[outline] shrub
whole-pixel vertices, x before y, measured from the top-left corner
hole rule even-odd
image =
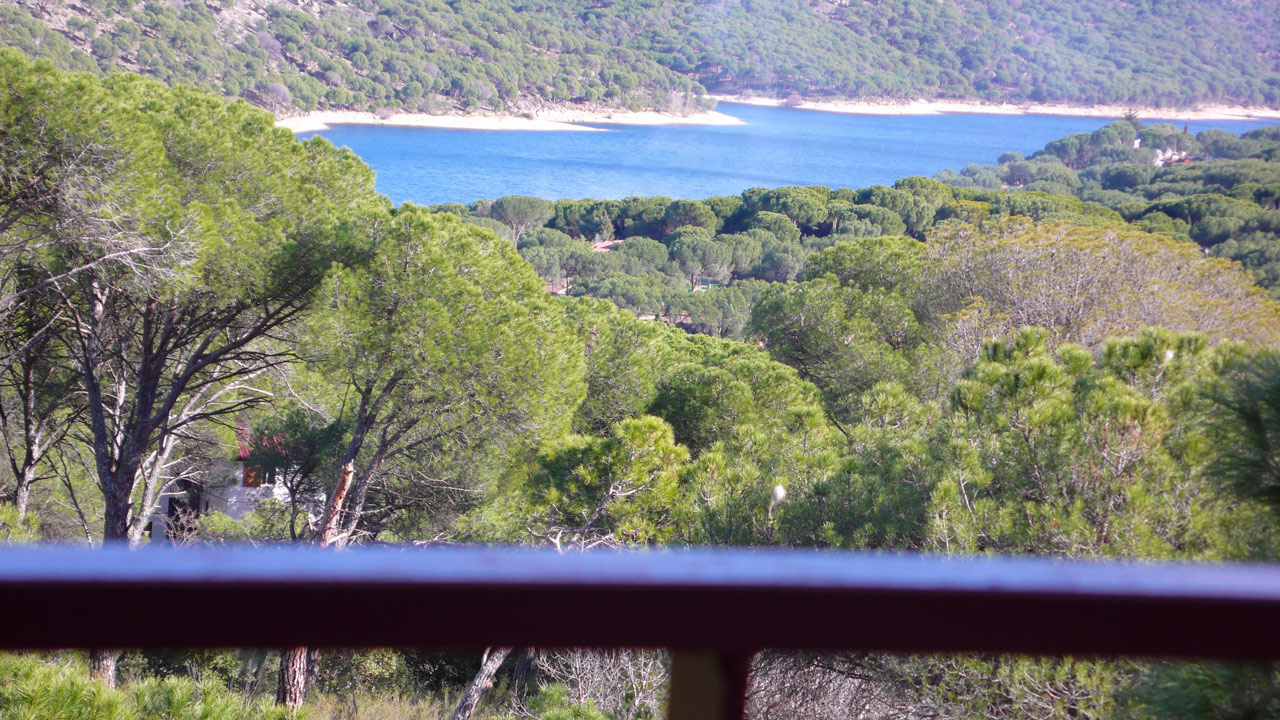
[[[27,718],[58,718],[62,720],[232,720],[282,720],[304,716],[290,714],[288,709],[273,707],[267,699],[249,703],[215,682],[196,683],[184,678],[147,679],[116,690],[91,679],[81,663],[64,657],[48,660],[31,655],[0,655],[0,717]]]
[[[40,539],[39,524],[34,513],[28,513],[25,518],[19,518],[17,508],[11,504],[0,505],[0,544],[33,542]]]

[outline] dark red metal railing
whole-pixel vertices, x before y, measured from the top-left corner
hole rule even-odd
[[[770,550],[598,552],[560,555],[547,551],[478,548],[374,549],[334,552],[311,549],[87,550],[42,548],[0,550],[0,645],[9,649],[116,647],[371,646],[466,648],[489,646],[588,647],[661,647],[673,650],[671,717],[739,716],[748,660],[760,648],[907,652],[999,652],[1055,655],[1129,655],[1239,659],[1280,658],[1280,566],[1111,563],[1022,558],[957,558]]]

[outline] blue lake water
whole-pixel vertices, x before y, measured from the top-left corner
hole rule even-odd
[[[958,170],[969,163],[992,164],[1003,151],[1034,152],[1050,141],[1075,132],[1090,132],[1111,121],[1107,119],[1041,115],[990,115],[968,114],[905,116],[855,115],[722,103],[716,109],[744,120],[745,126],[636,126],[596,125],[609,132],[481,131],[350,125],[336,126],[319,133],[338,145],[350,147],[376,170],[378,189],[394,201],[424,204],[471,201],[513,194],[533,195],[549,199],[572,198],[616,199],[632,195],[660,195],[689,198],[737,194],[750,187],[818,184],[836,187],[861,187],[913,175],[930,176],[945,168]],[[1191,121],[1192,133],[1216,127],[1238,133],[1277,123],[1273,121]]]

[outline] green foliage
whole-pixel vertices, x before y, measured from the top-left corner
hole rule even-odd
[[[22,544],[34,542],[41,539],[39,527],[39,518],[32,512],[21,518],[16,507],[9,504],[0,504],[0,545],[9,544]]]
[[[590,242],[604,242],[614,238],[616,222],[625,222],[621,203],[614,201],[580,201],[560,200],[553,205],[553,216],[548,225],[573,237],[584,239]],[[653,207],[647,209],[647,223],[657,223],[660,219],[656,199]],[[623,236],[633,233],[624,232]]]
[[[978,0],[941,4],[911,0],[823,5],[796,0],[764,4],[745,0],[720,3],[712,13],[697,3],[658,4],[629,0],[579,13],[584,26],[594,37],[614,37],[677,72],[688,73],[712,91],[750,90],[782,97],[794,92],[806,97],[855,96],[904,98],[961,96],[989,100],[1129,104],[1143,106],[1183,105],[1219,98],[1252,104],[1275,104],[1277,90],[1267,77],[1275,72],[1275,58],[1264,57],[1258,38],[1275,29],[1275,19],[1264,1],[1235,5],[1178,0],[1156,13],[1133,14],[1079,2],[1024,6]],[[1208,56],[1194,52],[1201,44],[1218,49]]]
[[[668,234],[676,232],[680,228],[691,226],[705,229],[708,236],[715,235],[720,225],[720,221],[711,209],[701,202],[690,200],[677,200],[668,205],[663,215],[663,227]]]
[[[1044,327],[1062,340],[1096,347],[1110,337],[1132,334],[1154,325],[1184,332],[1203,332],[1214,339],[1269,344],[1280,334],[1280,311],[1236,264],[1205,256],[1193,245],[1124,228],[1031,224],[1019,220],[976,227],[942,227],[926,242],[926,276],[915,304],[925,313],[925,322],[933,325],[940,316],[948,316],[960,330],[967,323],[977,324],[965,331],[993,337],[1024,326]]]
[[[1078,223],[1085,216],[1104,223],[1120,219],[1103,211],[1099,204],[1116,210],[1125,221],[1147,231],[1198,243],[1213,255],[1239,261],[1254,275],[1260,285],[1274,293],[1280,288],[1280,218],[1277,214],[1280,182],[1280,140],[1270,127],[1239,135],[1210,129],[1193,136],[1170,125],[1144,126],[1136,135],[1141,147],[1134,147],[1134,127],[1123,120],[1091,133],[1080,133],[1049,143],[1032,156],[1030,163],[1004,162],[989,168],[966,168],[961,175],[947,170],[936,177],[959,187],[981,187],[980,178],[990,177],[1021,193],[976,194],[975,198],[989,202],[993,210],[1026,215],[1042,221],[1069,212]],[[1041,190],[1090,201],[1082,204],[1044,194]],[[1188,158],[1156,156],[1157,151],[1184,152]]]
[[[969,98],[987,101],[1174,106],[1214,103],[1276,106],[1280,93],[1272,79],[1278,67],[1261,40],[1277,33],[1276,20],[1264,0],[1233,4],[1177,0],[1158,12],[1135,15],[1081,2],[1019,8],[985,0],[940,5],[919,0],[813,6],[808,0],[785,0],[764,5],[750,0],[729,0],[710,12],[694,1],[661,5],[642,0],[625,0],[598,7],[564,0],[542,4],[534,14],[514,0],[454,3],[400,0],[376,6],[340,5],[325,13],[246,0],[240,6],[257,11],[248,23],[203,5],[89,3],[71,6],[68,21],[45,15],[37,0],[25,0],[0,14],[0,41],[76,70],[142,69],[165,82],[188,82],[267,106],[429,110],[444,106],[500,110],[546,103],[592,103],[682,111],[704,106],[704,87],[717,92],[756,92],[778,97]],[[1239,155],[1249,147],[1229,140],[1214,145]],[[97,37],[85,30],[86,23],[100,28]]]
[[[1001,720],[1016,720],[1030,715],[1057,720],[1076,718],[1102,719],[1117,716],[1116,692],[1126,680],[1126,668],[1118,664],[1071,658],[1056,659],[1019,656],[997,658],[961,656],[917,662],[914,672],[929,676],[920,691],[926,702],[948,708],[955,716]]]
[[[828,276],[792,285],[777,285],[767,290],[753,314],[749,332],[767,348],[774,359],[796,368],[802,378],[815,384],[822,390],[825,403],[835,419],[843,423],[852,416],[858,396],[879,382],[909,376],[913,358],[909,352],[921,344],[921,330],[912,312],[900,296],[878,290],[867,291],[841,285],[835,276]]]
[[[358,223],[365,213],[386,212],[389,203],[373,191],[372,172],[353,155],[320,140],[303,143],[275,126],[270,114],[186,87],[170,88],[136,75],[118,74],[101,81],[86,75],[56,72],[48,62],[31,62],[8,50],[0,52],[0,123],[8,190],[0,199],[12,224],[5,228],[6,243],[31,250],[7,258],[25,264],[40,278],[66,277],[57,296],[66,313],[96,307],[92,341],[68,344],[68,362],[93,390],[85,392],[88,414],[104,419],[88,449],[104,501],[105,536],[139,542],[158,495],[158,474],[142,471],[143,456],[107,439],[126,435],[149,447],[174,443],[173,433],[203,414],[187,404],[211,392],[235,403],[234,381],[274,366],[273,353],[252,344],[284,328],[305,309],[332,264],[356,260],[361,253]],[[32,191],[42,200],[33,204],[24,200]],[[112,347],[110,355],[102,356],[93,347]]]
[[[499,526],[481,530],[509,535],[515,531],[555,545],[586,548],[611,545],[660,543],[669,541],[676,529],[683,492],[679,474],[689,459],[688,451],[675,443],[670,425],[653,416],[642,416],[617,422],[608,438],[570,436],[540,451],[536,472],[493,505],[503,513]]]
[[[1136,339],[1110,341],[1097,357],[1071,345],[1050,352],[1042,332],[1025,330],[1007,339],[987,344],[982,358],[956,386],[951,402],[953,424],[946,429],[948,455],[933,499],[932,543],[950,551],[1153,557],[1230,557],[1240,551],[1235,544],[1222,545],[1214,526],[1251,513],[1219,498],[1203,473],[1215,450],[1204,436],[1208,405],[1203,393],[1235,351],[1229,346],[1211,350],[1202,338],[1149,330]]]
[[[196,537],[202,542],[214,544],[237,544],[267,542],[286,542],[309,536],[305,513],[298,517],[293,517],[286,506],[278,499],[268,498],[259,502],[255,509],[236,521],[222,512],[202,513],[196,521]]]
[[[752,311],[770,284],[759,280],[742,280],[723,286],[712,286],[703,292],[689,293],[668,299],[672,309],[678,319],[677,325],[695,332],[722,338],[745,339]]]
[[[403,493],[422,498],[421,514],[407,513],[405,522],[447,522],[449,503],[433,506],[427,489],[443,476],[474,487],[570,428],[571,417],[584,395],[582,345],[565,329],[563,312],[510,244],[449,214],[431,214],[409,204],[398,209],[382,229],[370,258],[359,266],[335,267],[325,282],[320,307],[309,317],[305,342],[318,356],[308,369],[311,381],[308,405],[331,417],[350,412],[341,459],[354,462],[353,503],[343,532],[352,533],[369,494]]]
[[[915,232],[924,236],[936,220],[951,228],[966,223],[983,226],[1015,214],[1096,226],[1121,221],[1112,211],[1068,197],[990,192],[981,199],[926,178],[907,178],[892,188],[881,186],[859,190],[820,187],[753,188],[736,197],[710,198],[704,201],[633,197],[622,201],[558,201],[544,227],[528,230],[518,243],[521,255],[555,291],[604,298],[642,315],[653,315],[690,329],[724,337],[744,338],[746,319],[765,289],[761,282],[788,282],[801,276],[812,255],[839,243],[883,238],[908,232],[908,220]],[[492,218],[494,205],[486,201],[470,207],[438,207],[471,223],[499,228]],[[868,268],[863,274],[890,272],[887,268]],[[845,262],[857,265],[866,259],[855,257]],[[911,240],[895,241],[911,248]],[[715,227],[725,232],[713,236]]]
[[[294,6],[246,0],[234,12],[195,2],[189,5],[92,3],[67,7],[72,15],[66,25],[45,15],[37,1],[0,9],[0,41],[68,69],[101,72],[139,69],[167,83],[189,83],[276,110],[313,110],[319,108],[391,109],[430,111],[447,108],[522,109],[544,104],[589,103],[679,111],[696,110],[709,104],[698,82],[661,66],[638,51],[603,42],[585,32],[566,4],[553,12],[527,13],[517,4],[500,0],[454,5],[426,0],[399,0],[370,9],[359,4],[338,6],[322,15]],[[96,38],[83,30],[86,24],[99,28]]]
[[[98,64],[88,55],[74,46],[67,37],[42,22],[24,7],[0,7],[0,47],[12,48],[33,56],[37,55],[48,59],[63,69],[81,72],[98,72]],[[67,36],[77,31],[74,26],[69,26]]]
[[[748,228],[763,230],[769,232],[778,240],[785,243],[795,243],[800,239],[801,231],[787,216],[775,212],[765,211],[760,211],[753,214],[748,221]]]
[[[840,242],[810,258],[804,279],[815,279],[830,274],[843,286],[866,291],[876,289],[887,291],[899,290],[909,296],[915,293],[922,274],[925,251],[923,244],[912,239],[900,237],[879,237]]]
[[[1123,696],[1134,709],[1133,716],[1144,719],[1181,720],[1243,720],[1247,718],[1273,717],[1280,712],[1280,679],[1274,666],[1261,664],[1251,665],[1235,665],[1219,663],[1160,663],[1145,670],[1132,688],[1125,692]]]
[[[1228,387],[1218,392],[1216,420],[1213,429],[1213,439],[1220,452],[1213,468],[1213,474],[1229,489],[1240,496],[1261,501],[1271,508],[1273,512],[1280,513],[1280,451],[1277,444],[1280,440],[1280,359],[1270,352],[1264,352],[1237,370]]]
[[[559,685],[553,685],[541,689],[538,694],[531,698],[527,704],[529,711],[542,720],[609,720],[608,716],[596,709],[594,703],[589,700],[584,704],[575,703],[570,699],[567,689]]]
[[[0,156],[8,189],[4,207],[29,213],[9,246],[22,255],[3,277],[68,269],[107,251],[88,221],[106,217],[143,242],[147,264],[93,267],[120,297],[111,317],[120,378],[143,375],[136,307],[230,319],[195,335],[219,343],[266,306],[297,320],[244,340],[257,395],[227,391],[228,412],[253,424],[246,447],[258,465],[296,498],[319,498],[345,461],[355,466],[341,542],[442,539],[549,544],[565,549],[605,546],[768,545],[1130,558],[1267,559],[1280,555],[1275,447],[1280,431],[1280,371],[1271,351],[1280,336],[1280,311],[1237,265],[1124,223],[1222,248],[1234,242],[1265,255],[1280,212],[1280,182],[1263,156],[1275,133],[1191,137],[1167,127],[1118,123],[992,168],[953,173],[954,186],[918,177],[862,190],[815,187],[753,188],[736,197],[557,201],[512,197],[461,205],[392,208],[372,191],[372,174],[348,153],[273,130],[267,114],[132,76],[69,75],[7,52],[0,56]],[[1274,669],[1145,666],[1102,660],[969,657],[908,659],[876,666],[929,713],[981,717],[1163,717],[1216,705],[1228,713],[1271,712]],[[212,686],[150,678],[115,693],[83,680],[79,667],[0,657],[0,714],[82,717],[275,717]],[[356,686],[386,693],[453,687],[473,666],[410,652],[326,653],[319,689],[354,699]],[[194,525],[204,542],[309,540],[307,509],[270,499],[239,521],[206,512]],[[140,676],[186,672],[239,682],[232,655],[208,657],[129,656]],[[198,468],[210,446],[229,441],[225,417],[185,418],[173,457]],[[28,522],[0,505],[0,539],[21,542],[65,522],[45,506],[80,504],[59,494],[35,505]],[[292,10],[273,9],[284,35],[255,37],[259,51],[286,56],[318,36]],[[1188,169],[1155,168],[1138,150],[1204,149],[1231,158]],[[552,686],[527,702],[542,717],[603,718]],[[409,33],[395,4],[366,25],[380,39]],[[148,27],[170,27],[205,10],[146,6]],[[56,202],[26,206],[13,188],[57,187]],[[352,61],[369,71],[396,61],[364,43]],[[89,303],[70,280],[60,289],[73,312]],[[236,378],[201,375],[198,387],[221,388]],[[468,49],[498,60],[501,41]],[[26,243],[38,233],[54,233],[58,244]],[[62,465],[85,447],[77,432]],[[65,470],[69,494],[85,479]],[[126,502],[150,491],[129,487]]]
[[[573,436],[544,450],[525,476],[515,475],[495,488],[485,507],[470,516],[464,526],[470,537],[586,545],[641,541],[649,543],[746,543],[772,536],[768,499],[775,484],[801,487],[821,476],[834,460],[835,437],[820,408],[817,393],[793,371],[746,345],[681,333],[661,325],[643,322],[604,303],[578,300],[569,304],[569,314],[586,344],[588,393],[574,427],[594,433],[590,436]]]
[[[942,412],[936,403],[924,402],[896,381],[880,382],[852,404],[857,409],[848,426],[847,449],[839,465],[816,482],[795,489],[781,513],[779,530],[789,543],[806,546],[869,549],[923,549],[926,545],[930,499],[939,458],[932,430]]]
[[[858,191],[856,198],[859,204],[873,205],[889,210],[898,215],[904,225],[907,232],[914,235],[920,234],[933,220],[936,208],[926,200],[911,192],[883,186],[873,186]]]
[[[586,369],[586,394],[574,418],[574,430],[602,436],[619,421],[642,414],[654,395],[659,376],[672,362],[673,333],[658,324],[642,322],[608,302],[583,298],[567,302],[565,306],[567,324],[583,343]]]
[[[1274,556],[1278,525],[1259,507],[1219,496],[1210,475],[1214,456],[1231,454],[1204,432],[1214,410],[1205,389],[1217,386],[1239,349],[1229,345],[1210,348],[1203,338],[1151,330],[1136,338],[1110,341],[1097,354],[1069,345],[1050,350],[1044,332],[1029,329],[987,344],[982,357],[958,383],[945,407],[922,404],[894,383],[878,385],[862,399],[851,434],[849,456],[840,472],[797,492],[784,509],[781,523],[788,537],[803,544],[881,548],[904,547],[961,553],[984,552],[1079,556],[1232,559]],[[1085,660],[963,656],[912,660],[901,670],[926,704],[963,717],[1112,717],[1120,705],[1141,710],[1140,717],[1181,716],[1176,702],[1196,700],[1194,707],[1266,707],[1276,696],[1270,670],[1220,673],[1211,666],[1136,679],[1136,665]]]
[[[489,216],[501,222],[510,228],[518,244],[525,232],[542,225],[552,217],[552,206],[550,202],[535,197],[521,196],[505,196],[494,201],[489,208]]]
[[[243,718],[254,720],[285,720],[299,716],[286,709],[272,706],[269,701],[249,702],[213,682],[199,684],[183,678],[151,679],[138,682],[117,690],[107,689],[102,683],[90,679],[80,663],[64,660],[42,661],[34,656],[2,655],[0,659],[0,716],[19,718],[56,718],[68,720],[148,720],[159,717],[168,720],[228,720]]]
[[[829,191],[825,188],[783,187],[767,191],[761,195],[757,202],[758,211],[782,214],[798,226],[814,227],[826,221],[828,213],[826,207],[829,200]]]

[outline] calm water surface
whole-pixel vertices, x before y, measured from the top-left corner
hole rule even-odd
[[[483,131],[345,125],[318,132],[339,146],[348,146],[378,171],[377,188],[398,203],[468,202],[512,194],[534,195],[549,199],[570,198],[616,199],[634,194],[694,198],[738,193],[753,186],[822,184],[834,187],[861,187],[913,175],[930,176],[945,168],[958,170],[969,163],[991,164],[1004,151],[1015,150],[1030,154],[1048,142],[1072,133],[1093,131],[1111,120],[1044,115],[984,115],[864,116],[722,103],[717,108],[748,123],[740,126],[667,126],[651,127],[596,125],[609,132]],[[1276,121],[1190,121],[1191,132],[1217,128],[1241,133]]]

